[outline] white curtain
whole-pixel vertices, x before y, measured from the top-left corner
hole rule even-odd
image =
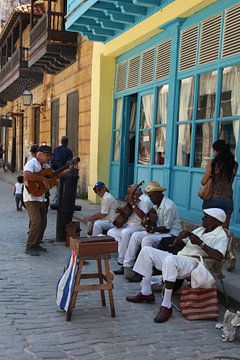
[[[194,87],[194,79],[193,77],[181,80],[180,98],[179,117],[179,121],[185,121],[192,120],[193,101]]]
[[[213,127],[213,123],[211,122],[207,122],[209,123],[203,123],[202,126],[202,157],[201,166],[202,168],[206,167],[211,157],[212,139]]]
[[[192,120],[193,101],[194,87],[194,79],[192,76],[191,78],[183,79],[181,82],[180,98],[179,115],[179,121],[183,121]],[[178,144],[177,161],[177,165],[184,166],[188,166],[188,161],[190,152],[191,142],[191,124],[186,124],[184,125],[179,125],[178,134]]]
[[[116,111],[116,120],[115,127],[116,129],[120,129],[121,123],[122,107],[122,98],[117,100]]]
[[[199,96],[206,95],[211,95],[216,94],[216,89],[217,75],[217,71],[212,71],[214,72],[205,73],[200,76],[199,95]]]
[[[164,85],[159,88],[158,101],[158,107],[157,120],[157,124],[166,124],[167,120],[167,116],[168,98],[168,91],[169,87],[168,85]]]
[[[152,118],[153,100],[153,94],[149,94],[142,97],[142,114],[141,116],[144,120],[142,124],[141,128],[151,128],[152,126]]]

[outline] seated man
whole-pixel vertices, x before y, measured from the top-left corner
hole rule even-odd
[[[112,223],[116,216],[117,202],[111,194],[106,186],[103,182],[99,181],[94,185],[93,190],[101,199],[101,212],[85,217],[84,220],[88,222],[88,235],[97,236],[110,229],[114,227]]]
[[[124,259],[128,246],[130,238],[133,233],[137,231],[142,231],[146,228],[142,225],[142,220],[145,215],[152,209],[153,205],[150,199],[147,194],[142,194],[140,187],[134,193],[134,199],[128,199],[128,203],[130,203],[133,209],[132,214],[128,218],[126,223],[120,228],[115,227],[108,231],[107,235],[114,237],[117,242],[118,240],[118,263],[122,267],[118,270],[114,271],[115,275],[119,275],[124,273],[123,264]],[[135,189],[138,186],[135,184],[128,186]]]
[[[124,274],[127,279],[132,281],[136,274],[131,270],[141,246],[149,246],[157,248],[162,238],[170,237],[179,235],[181,228],[181,224],[180,219],[176,205],[169,199],[162,194],[166,189],[161,186],[158,182],[153,181],[149,183],[144,191],[150,198],[152,202],[157,213],[157,224],[151,228],[147,231],[136,232],[132,234],[127,250],[124,260]]]
[[[151,290],[151,283],[152,267],[154,266],[162,272],[165,283],[165,288],[163,300],[158,313],[154,319],[156,323],[167,321],[172,313],[172,305],[171,301],[174,284],[177,279],[182,279],[190,276],[192,271],[196,268],[198,262],[196,257],[200,256],[205,257],[209,257],[217,261],[221,261],[225,255],[228,244],[227,236],[222,226],[226,219],[226,214],[222,209],[215,208],[204,209],[203,226],[196,229],[192,232],[186,231],[182,231],[175,240],[175,244],[184,246],[182,250],[176,255],[172,255],[167,252],[149,247],[142,248],[133,269],[144,277],[141,292],[133,296],[128,296],[125,300],[138,303],[143,302],[151,303],[155,301],[154,295]]]

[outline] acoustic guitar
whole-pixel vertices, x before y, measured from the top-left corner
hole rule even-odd
[[[44,169],[37,173],[39,175],[49,180],[49,188],[51,188],[57,185],[57,180],[58,178],[69,166],[78,164],[80,161],[80,157],[76,157],[71,160],[68,161],[65,166],[55,171],[52,168],[48,168]],[[38,197],[43,195],[46,191],[47,190],[43,182],[30,180],[25,185],[26,188],[31,195]]]
[[[128,187],[128,191],[127,195],[125,199],[127,202],[127,204],[121,208],[118,208],[117,211],[118,215],[117,216],[113,222],[113,225],[118,228],[121,228],[127,221],[130,216],[133,212],[133,209],[131,204],[129,204],[128,199],[131,198],[137,198],[135,194],[139,188],[143,185],[144,181],[142,181],[138,184],[136,184]],[[138,198],[140,195],[139,193],[139,195]]]

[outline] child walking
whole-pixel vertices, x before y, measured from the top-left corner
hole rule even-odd
[[[14,186],[13,196],[15,196],[16,204],[16,210],[18,211],[22,211],[22,206],[24,206],[23,199],[23,186],[24,188],[23,179],[23,175],[22,177],[21,175],[17,177],[17,181]]]

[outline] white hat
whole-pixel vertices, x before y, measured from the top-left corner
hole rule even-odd
[[[226,214],[222,209],[218,208],[211,208],[207,209],[204,209],[203,212],[212,217],[223,223],[225,222],[226,218]]]

